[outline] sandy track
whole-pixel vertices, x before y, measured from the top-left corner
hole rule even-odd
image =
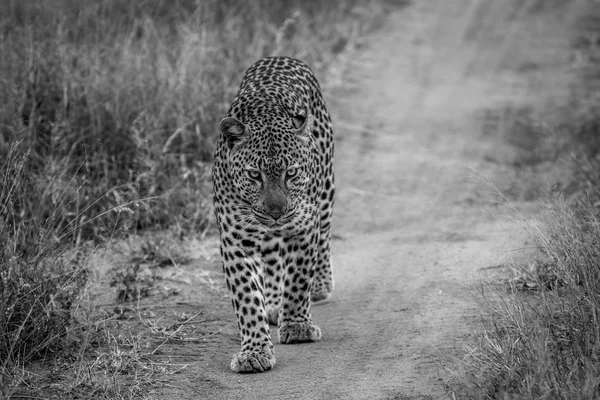
[[[449,358],[457,356],[476,327],[477,310],[465,289],[481,268],[507,260],[524,240],[525,230],[508,220],[498,221],[483,210],[481,187],[468,179],[469,165],[502,182],[502,166],[489,160],[510,161],[516,151],[496,135],[484,135],[482,118],[489,110],[525,107],[534,98],[559,96],[566,92],[569,73],[563,70],[568,61],[566,30],[574,14],[562,7],[546,8],[532,1],[454,0],[420,0],[390,15],[385,26],[370,38],[350,66],[345,86],[326,95],[336,128],[336,173],[338,192],[334,224],[335,295],[329,303],[313,307],[313,318],[323,331],[322,342],[299,345],[275,345],[277,364],[272,372],[254,375],[235,375],[227,369],[231,355],[239,350],[234,316],[223,290],[200,298],[210,312],[214,330],[219,332],[204,343],[168,348],[171,356],[192,363],[184,372],[174,376],[168,387],[153,393],[156,398],[179,399],[374,399],[443,398],[449,392],[444,383]]]

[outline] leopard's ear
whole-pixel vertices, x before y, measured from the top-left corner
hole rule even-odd
[[[248,130],[246,126],[240,121],[235,118],[231,117],[226,117],[221,120],[220,125],[220,129],[224,139],[230,149],[239,144],[243,143],[248,136]]]
[[[311,134],[311,130],[313,122],[313,118],[308,109],[302,109],[298,114],[293,117],[293,122],[296,129],[296,134],[301,138],[306,139],[310,138]]]
[[[292,118],[293,124],[296,130],[302,128],[305,124],[307,120],[307,110],[305,109],[300,109]]]

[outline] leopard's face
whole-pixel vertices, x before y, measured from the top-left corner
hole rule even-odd
[[[313,139],[309,132],[311,118],[305,112],[290,116],[288,112],[275,113],[271,109],[269,125],[262,121],[249,121],[245,124],[233,118],[225,118],[221,123],[221,129],[230,146],[228,161],[229,171],[234,183],[235,196],[246,223],[257,223],[268,228],[280,228],[293,221],[305,218],[304,214],[310,212],[311,208],[307,201],[312,182],[310,177],[314,175]]]

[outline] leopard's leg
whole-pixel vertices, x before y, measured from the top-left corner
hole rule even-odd
[[[330,166],[330,177],[326,178],[324,188],[321,197],[320,231],[318,247],[318,253],[315,268],[313,283],[311,291],[311,300],[313,303],[318,302],[323,302],[329,298],[334,287],[333,272],[331,256],[331,227],[332,211],[334,199],[334,191],[333,174]]]
[[[306,234],[284,239],[282,252],[284,261],[282,303],[279,315],[278,330],[280,343],[293,343],[319,341],[321,337],[321,331],[319,327],[313,324],[310,313],[310,293],[316,258],[319,231],[316,223],[311,230]]]
[[[223,240],[221,246],[224,271],[226,275],[226,282],[231,296],[231,300],[237,317],[238,325],[241,336],[241,351],[233,357],[230,367],[234,372],[262,372],[273,368],[275,360],[269,326],[267,320],[263,292],[264,284],[259,255],[252,250],[233,245],[234,241],[227,237],[228,240]]]
[[[282,269],[282,261],[280,252],[281,248],[281,238],[267,235],[263,240],[261,247],[262,265],[264,266],[265,290],[264,289],[266,313],[268,324],[277,325],[279,311],[281,307]]]

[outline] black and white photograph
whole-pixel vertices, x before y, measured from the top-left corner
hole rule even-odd
[[[600,400],[600,0],[0,0],[0,400],[462,400]]]

